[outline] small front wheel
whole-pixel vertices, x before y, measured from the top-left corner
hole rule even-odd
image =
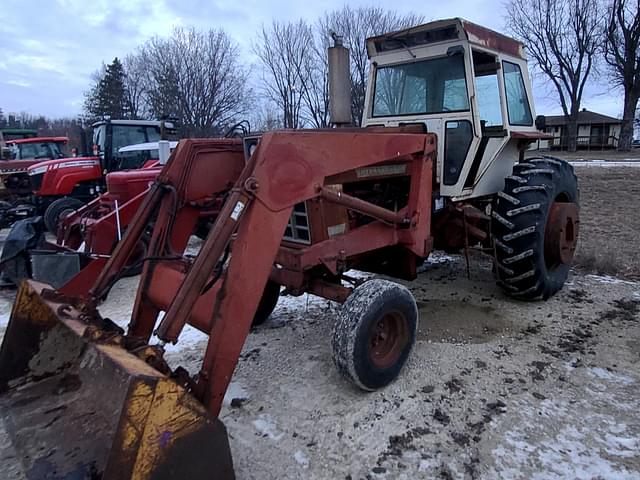
[[[277,304],[280,294],[280,285],[270,280],[268,280],[252,322],[252,326],[255,327],[263,324],[269,317],[275,308]]]
[[[64,218],[85,205],[82,201],[72,197],[64,197],[57,199],[50,204],[45,211],[43,218],[48,231],[56,235],[60,221],[64,219]]]
[[[414,297],[406,287],[390,281],[379,279],[373,279],[356,288],[344,305],[334,325],[332,340],[333,356],[334,362],[341,373],[361,389],[371,391],[384,387],[396,378],[407,360],[416,338],[418,312]]]

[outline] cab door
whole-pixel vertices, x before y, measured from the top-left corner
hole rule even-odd
[[[444,98],[443,105],[445,113],[453,109],[449,108],[449,103],[465,104],[466,108],[461,110],[454,115],[444,115],[442,128],[443,134],[442,148],[438,152],[442,159],[440,172],[440,193],[444,196],[457,196],[461,194],[470,163],[474,157],[480,142],[480,127],[475,106],[475,87],[473,79],[473,73],[472,56],[468,44],[448,48],[448,57],[460,57],[459,65],[464,68],[464,73],[456,84],[446,81],[444,83]],[[462,86],[461,79],[465,79]]]

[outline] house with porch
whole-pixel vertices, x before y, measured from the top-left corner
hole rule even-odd
[[[578,127],[577,148],[582,149],[601,149],[616,148],[621,128],[621,120],[585,109],[582,109],[578,115]],[[559,116],[546,116],[546,123],[545,132],[553,135],[553,139],[539,141],[539,148],[560,149],[567,149],[567,121],[564,115]]]

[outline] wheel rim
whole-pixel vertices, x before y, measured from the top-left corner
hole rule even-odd
[[[400,357],[409,337],[407,325],[405,318],[398,312],[391,312],[384,315],[374,323],[371,329],[369,339],[369,354],[371,362],[377,367],[382,369],[388,368],[397,362]]]
[[[545,231],[544,254],[546,267],[551,269],[570,264],[573,258],[577,244],[579,225],[579,212],[577,204],[564,202],[554,201],[550,208]]]
[[[63,210],[59,213],[58,220],[60,222],[70,215],[76,210],[72,208],[67,208]]]

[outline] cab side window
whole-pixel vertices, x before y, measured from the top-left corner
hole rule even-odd
[[[503,61],[503,66],[505,89],[509,122],[511,125],[522,126],[529,126],[534,125],[521,70],[519,65],[507,61]]]
[[[500,63],[498,61],[496,56],[486,52],[474,50],[472,55],[474,69],[475,83],[476,102],[484,134],[486,128],[494,127],[493,130],[501,128],[504,124],[502,113],[502,105],[499,84]]]

